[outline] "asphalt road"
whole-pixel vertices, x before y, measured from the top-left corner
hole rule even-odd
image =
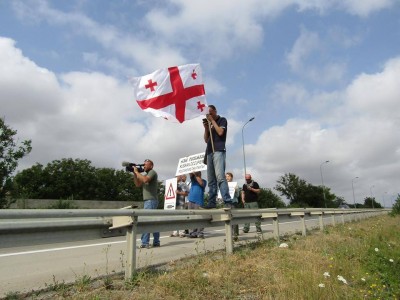
[[[45,241],[38,245],[8,247],[0,250],[0,298],[12,292],[26,292],[45,288],[51,285],[74,282],[86,275],[92,278],[102,275],[123,272],[126,258],[126,245],[125,236],[73,242],[56,242],[46,243]],[[219,249],[225,249],[225,233],[224,228],[215,228],[205,229],[205,239],[194,239],[174,237],[169,236],[170,232],[161,233],[161,248],[155,248],[138,250],[137,257],[137,268],[146,266],[167,263],[181,258]],[[285,221],[280,221],[280,234],[299,231],[301,226],[299,218],[289,218]],[[238,244],[258,240],[253,223],[250,232],[244,235],[241,230]],[[272,223],[265,222],[262,226],[264,232],[263,239],[272,237]],[[307,230],[318,226],[318,217],[306,218]],[[331,217],[325,217],[324,222],[325,226],[331,223]],[[341,222],[338,218],[337,223]]]

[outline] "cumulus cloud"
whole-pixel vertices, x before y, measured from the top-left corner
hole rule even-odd
[[[67,157],[88,159],[98,166],[119,168],[122,160],[134,160],[138,163],[151,156],[155,162],[164,163],[160,167],[163,174],[173,177],[178,159],[181,157],[204,151],[204,143],[200,138],[188,143],[188,137],[193,135],[202,136],[203,128],[200,120],[189,121],[183,126],[151,117],[139,109],[133,99],[132,90],[127,82],[120,82],[115,78],[99,73],[72,72],[63,74],[57,78],[55,74],[36,65],[22,54],[15,46],[15,42],[9,39],[1,38],[0,43],[0,62],[2,66],[0,73],[0,81],[2,105],[2,113],[6,118],[6,123],[18,131],[19,139],[32,139],[33,151],[22,161],[21,168],[28,167],[37,162],[44,164],[53,160]]]
[[[210,103],[214,104],[213,96],[223,97],[228,89],[222,75],[218,80],[214,72],[219,64],[232,63],[243,53],[250,54],[264,49],[269,32],[268,22],[284,17],[285,10],[299,14],[304,11],[321,16],[337,9],[362,18],[394,5],[394,0],[305,1],[301,0],[275,1],[251,0],[196,1],[170,0],[159,6],[148,6],[132,32],[104,22],[97,21],[84,12],[85,2],[79,2],[82,9],[63,11],[48,1],[13,1],[12,4],[23,22],[28,22],[31,26],[50,25],[73,41],[75,36],[86,39],[100,47],[81,51],[82,61],[88,69],[93,66],[98,72],[68,70],[61,74],[43,67],[21,51],[13,39],[0,38],[0,87],[1,115],[6,117],[6,123],[16,129],[20,138],[33,139],[33,152],[22,162],[21,167],[28,167],[37,162],[44,163],[66,157],[91,159],[97,166],[119,167],[122,160],[140,161],[146,158],[153,158],[162,179],[173,177],[178,158],[204,151],[203,128],[199,120],[187,121],[183,126],[155,118],[141,111],[133,100],[127,76],[139,76],[167,66],[183,64],[195,58],[207,64],[206,88]],[[347,50],[362,43],[363,34],[338,27],[323,32],[306,24],[299,27],[299,35],[279,49],[283,53],[285,48],[287,71],[282,63],[280,78],[289,77],[281,82],[266,83],[269,78],[259,80],[268,95],[257,94],[265,107],[279,106],[280,124],[269,128],[261,106],[244,113],[240,108],[253,106],[256,100],[247,98],[244,92],[229,99],[230,108],[220,112],[229,120],[228,149],[228,168],[236,174],[242,173],[241,135],[244,123],[257,112],[256,121],[267,127],[253,144],[246,142],[246,157],[249,170],[263,187],[272,187],[280,175],[291,171],[315,185],[320,184],[320,163],[330,159],[323,169],[325,182],[339,196],[344,196],[351,201],[351,179],[357,175],[356,196],[369,195],[372,184],[391,194],[395,193],[395,178],[400,167],[399,126],[400,67],[399,58],[388,59],[379,72],[358,73],[348,82],[342,81],[348,74],[348,63],[345,58],[337,59],[331,49]],[[248,69],[239,74],[240,80],[245,80],[253,70]],[[271,96],[275,100],[264,100]]]
[[[321,40],[318,33],[307,30],[303,27],[299,36],[295,42],[291,50],[287,55],[287,61],[292,71],[302,77],[306,78],[315,82],[323,84],[340,81],[346,71],[346,66],[344,62],[327,62],[326,56],[329,56],[328,52],[328,48],[324,41]]]
[[[314,111],[315,114],[321,114],[320,121],[305,119],[290,119],[282,126],[275,126],[263,132],[255,144],[247,147],[249,157],[258,158],[253,162],[255,174],[264,174],[267,169],[268,177],[277,177],[289,172],[294,173],[312,183],[317,185],[321,184],[319,168],[321,162],[330,160],[329,165],[325,166],[326,180],[337,195],[344,195],[351,204],[351,198],[348,186],[354,176],[360,176],[357,185],[360,194],[362,188],[364,197],[370,195],[370,186],[380,184],[379,190],[390,190],[393,194],[395,188],[388,183],[395,181],[397,171],[400,167],[399,123],[400,95],[400,58],[388,60],[381,72],[374,74],[363,74],[358,76],[343,90],[331,94],[332,99],[336,97],[337,103],[335,108]],[[332,122],[322,115],[327,113],[336,115],[336,119]],[[328,94],[321,94],[321,98],[328,98]],[[316,93],[314,101],[320,97]],[[358,199],[359,203],[364,199]],[[273,186],[274,182],[268,185]]]

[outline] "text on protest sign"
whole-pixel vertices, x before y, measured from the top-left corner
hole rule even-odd
[[[204,153],[198,153],[200,154],[195,154],[187,157],[181,158],[178,163],[176,174],[176,176],[184,174],[188,174],[197,171],[207,170],[207,166],[203,163],[204,159]]]

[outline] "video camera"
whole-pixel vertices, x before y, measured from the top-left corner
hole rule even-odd
[[[144,164],[138,164],[127,162],[123,161],[125,162],[122,162],[122,166],[126,168],[124,169],[128,172],[134,172],[133,166],[134,167],[136,167],[140,173],[144,172]]]

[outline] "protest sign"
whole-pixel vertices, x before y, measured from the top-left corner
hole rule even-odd
[[[203,163],[204,157],[204,153],[198,153],[200,154],[196,154],[186,157],[184,157],[179,160],[176,172],[176,176],[186,174],[193,173],[191,172],[206,170],[208,166]]]
[[[235,191],[235,189],[237,186],[238,185],[237,182],[228,182],[229,192],[231,198],[233,199]],[[222,199],[222,197],[219,188],[218,191],[218,197],[217,197],[218,199]]]

